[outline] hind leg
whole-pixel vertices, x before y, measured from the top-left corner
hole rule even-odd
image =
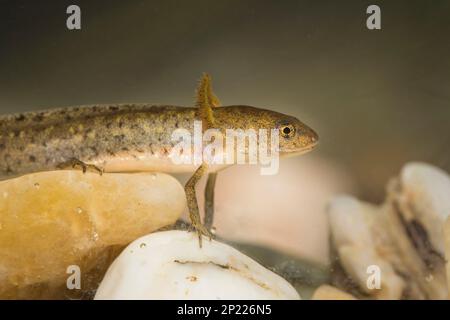
[[[79,169],[80,167],[84,174],[85,173],[89,170],[89,171],[98,172],[101,176],[103,173],[103,169],[94,165],[85,163],[79,159],[73,158],[63,163],[57,166],[60,169],[72,168],[74,169],[78,167]]]

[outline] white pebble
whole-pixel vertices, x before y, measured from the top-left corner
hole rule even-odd
[[[213,240],[209,241],[203,237],[203,247],[199,249],[198,238],[196,234],[183,231],[168,231],[154,233],[137,239],[127,247],[111,265],[96,293],[95,299],[300,299],[298,293],[287,281],[230,246]]]

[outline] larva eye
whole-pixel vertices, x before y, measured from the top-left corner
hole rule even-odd
[[[280,134],[285,138],[290,138],[294,136],[295,134],[295,128],[293,125],[289,124],[285,124],[280,126]]]

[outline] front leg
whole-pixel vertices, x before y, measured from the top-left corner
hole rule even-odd
[[[207,171],[207,164],[202,164],[195,172],[187,182],[185,186],[185,191],[186,195],[189,214],[192,226],[198,234],[199,239],[199,243],[200,249],[202,246],[202,235],[207,236],[211,240],[212,236],[209,230],[202,224],[200,215],[198,205],[195,188],[196,185],[201,178]]]
[[[207,229],[211,231],[213,226],[214,214],[214,193],[217,176],[217,172],[212,172],[208,174],[208,178],[207,183],[205,189],[205,211],[204,224]]]
[[[186,184],[185,189],[190,217],[191,222],[193,227],[197,232],[199,236],[199,245],[202,246],[202,235],[208,236],[211,241],[212,236],[210,232],[210,226],[206,227],[201,222],[195,190],[195,186],[202,176],[206,173],[208,168],[204,162],[196,171]],[[214,115],[212,108],[219,106],[219,101],[212,91],[211,80],[208,74],[203,74],[197,90],[197,98],[196,105],[198,108],[200,117],[206,128],[213,128],[215,123]],[[212,224],[212,220],[211,201],[213,194],[207,195],[205,213],[205,220],[208,225]],[[208,180],[209,189],[214,189],[214,183],[211,184],[210,179]]]

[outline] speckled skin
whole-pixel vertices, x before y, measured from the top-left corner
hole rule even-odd
[[[124,105],[97,105],[56,109],[46,111],[0,116],[0,180],[29,173],[59,169],[62,165],[74,158],[86,163],[96,165],[109,172],[151,171],[174,172],[193,171],[196,167],[182,166],[171,163],[168,156],[174,144],[171,140],[172,132],[178,128],[185,128],[193,132],[193,120],[200,120],[198,109],[193,107],[161,106],[146,104],[128,104]],[[274,128],[287,123],[295,126],[296,136],[284,139],[280,134],[280,150],[283,155],[307,151],[315,145],[318,138],[315,132],[295,118],[267,110],[246,106],[228,106],[214,108],[215,127],[222,130],[227,128],[244,129]]]

